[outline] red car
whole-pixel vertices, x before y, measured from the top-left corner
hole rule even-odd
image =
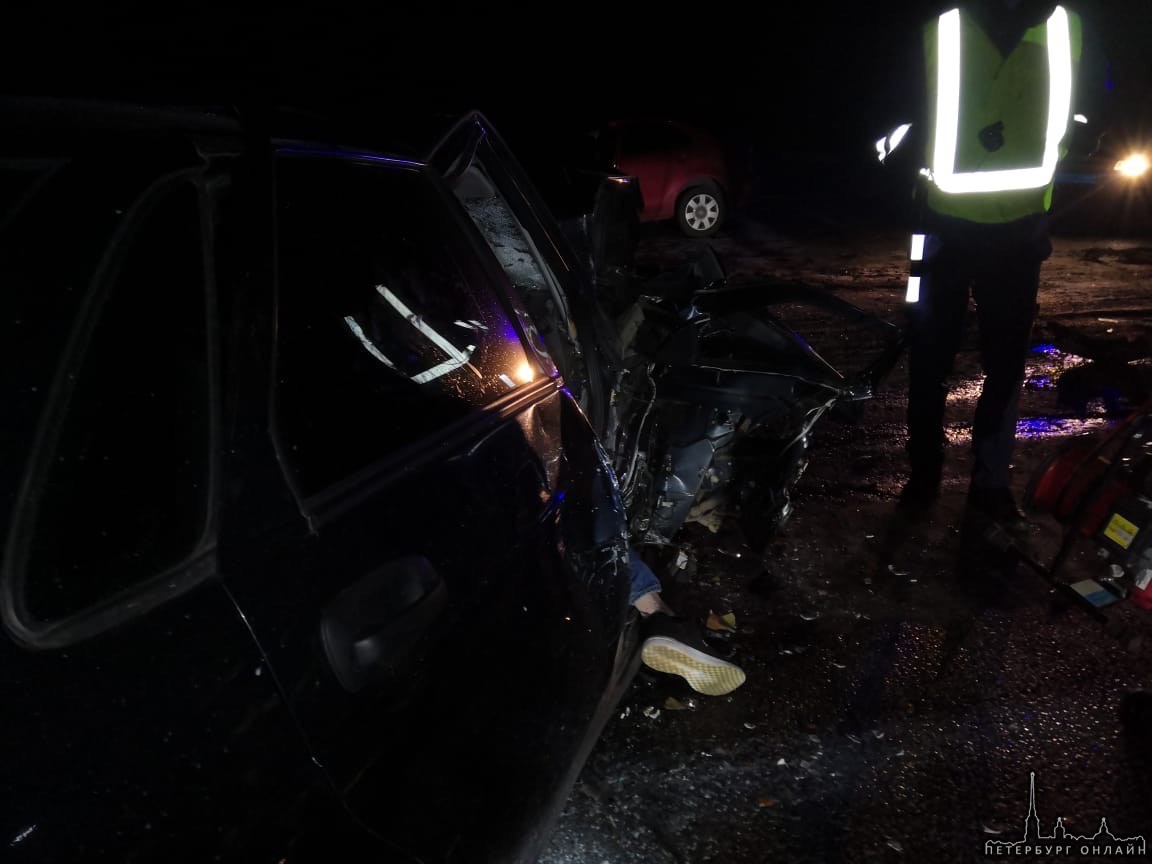
[[[614,121],[598,132],[600,152],[619,172],[638,177],[643,204],[640,221],[676,220],[683,233],[692,237],[706,237],[715,234],[726,220],[733,193],[723,148],[715,138],[700,129],[675,121]]]

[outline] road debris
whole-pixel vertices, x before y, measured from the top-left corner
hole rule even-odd
[[[730,612],[721,615],[711,611],[706,621],[706,626],[709,630],[721,632],[736,632],[736,619],[734,613]]]

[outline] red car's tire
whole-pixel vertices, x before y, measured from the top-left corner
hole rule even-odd
[[[723,193],[716,184],[708,182],[694,185],[686,189],[678,196],[675,210],[677,224],[686,236],[699,238],[714,236],[723,224],[727,215],[727,206]]]

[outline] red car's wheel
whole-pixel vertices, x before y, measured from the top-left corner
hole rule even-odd
[[[726,216],[726,205],[719,187],[711,182],[690,187],[681,193],[677,200],[676,209],[676,218],[681,231],[689,237],[708,237],[714,235],[720,228]]]

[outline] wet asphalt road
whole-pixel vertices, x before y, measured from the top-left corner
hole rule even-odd
[[[1093,835],[1104,817],[1116,837],[1152,836],[1152,713],[1137,692],[1152,687],[1152,654],[1127,648],[1089,615],[1060,604],[1043,580],[1022,568],[990,574],[975,587],[956,573],[968,463],[968,425],[980,381],[973,331],[969,332],[949,407],[949,459],[941,501],[928,521],[912,528],[887,568],[876,563],[902,479],[906,368],[900,366],[857,426],[825,424],[816,435],[811,463],[797,491],[795,512],[762,565],[728,520],[717,533],[691,524],[682,539],[692,559],[686,570],[664,569],[668,596],[687,614],[735,613],[736,631],[718,646],[748,671],[748,684],[727,698],[697,697],[680,679],[641,673],[591,757],[542,862],[548,863],[982,861],[987,840],[1020,840],[1028,807],[1029,773],[1035,772],[1040,830],[1049,834],[1059,817],[1070,834]],[[1144,347],[1152,321],[1152,240],[1060,239],[1042,278],[1041,309],[1022,407],[1015,485],[1019,488],[1062,441],[1109,425],[1132,392],[1102,394],[1090,373],[1060,395],[1056,380],[1105,356],[1120,357],[1139,390],[1144,367],[1123,360],[1152,354]],[[775,276],[821,284],[895,322],[900,318],[905,251],[900,234],[824,227],[801,239],[746,222],[715,241],[735,282]],[[692,247],[667,230],[646,232],[641,260],[656,266],[683,260]],[[849,360],[858,343],[809,321],[817,350]],[[1127,604],[1113,612],[1133,632],[1152,631],[1152,615]],[[1056,525],[1041,520],[1029,540],[1041,556],[1055,550]],[[1085,542],[1067,574],[1098,575],[1102,565]]]

